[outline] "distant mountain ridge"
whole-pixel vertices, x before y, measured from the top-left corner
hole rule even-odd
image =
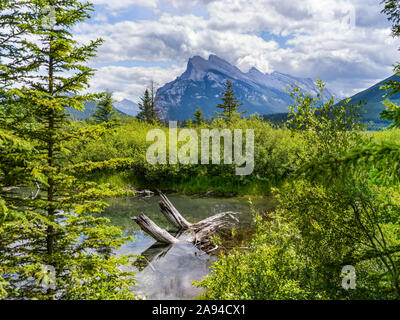
[[[355,95],[351,97],[350,104],[357,104],[361,101],[366,102],[365,111],[362,118],[369,120],[379,120],[380,114],[386,107],[382,103],[387,97],[383,97],[388,93],[386,91],[380,88],[386,83],[391,80],[400,82],[400,76],[394,75],[390,77]],[[397,93],[392,96],[388,97],[394,103],[400,104],[400,93]]]
[[[388,81],[395,81],[400,82],[400,76],[394,75],[382,81],[381,81],[367,89],[356,94],[350,98],[349,104],[357,105],[362,102],[365,102],[362,114],[361,112],[362,120],[367,125],[367,130],[379,130],[389,126],[391,122],[380,119],[380,114],[385,108],[382,102],[388,98],[394,103],[400,105],[400,93],[397,93],[391,96],[386,97],[387,92],[380,87],[384,86]],[[287,121],[288,117],[288,113],[281,113],[283,114],[265,115],[264,120],[278,123]]]
[[[288,105],[292,103],[291,96],[283,89],[295,83],[305,91],[313,95],[318,94],[318,89],[313,79],[295,77],[277,72],[269,73],[263,73],[254,67],[245,73],[235,66],[215,55],[210,55],[207,61],[198,55],[189,59],[186,70],[180,77],[158,89],[157,94],[158,106],[164,110],[170,120],[183,120],[191,118],[199,105],[207,117],[213,116],[217,106],[220,102],[221,92],[225,90],[226,80],[231,80],[234,91],[239,100],[243,103],[242,110],[247,110],[249,115],[256,113],[260,115],[282,113],[286,112]],[[329,99],[333,94],[328,88],[324,94],[324,99]]]
[[[124,100],[114,103],[115,108],[118,110],[123,112],[128,115],[132,116],[136,116],[139,112],[139,108],[138,104],[127,99],[122,99]]]
[[[75,120],[86,120],[90,118],[96,111],[96,107],[97,103],[92,101],[84,103],[85,109],[81,111],[71,108],[66,108],[66,113],[71,115],[71,118]],[[136,116],[139,111],[138,105],[135,103],[125,98],[124,100],[114,103],[114,106],[119,114],[119,115],[124,116]]]

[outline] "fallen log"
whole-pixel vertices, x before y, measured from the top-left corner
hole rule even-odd
[[[168,221],[174,226],[179,229],[188,230],[191,226],[191,225],[179,212],[162,192],[158,190],[160,196],[162,200],[159,203],[159,204],[161,211]]]
[[[162,243],[173,244],[179,242],[179,240],[174,237],[167,232],[166,230],[162,229],[155,224],[152,220],[142,213],[138,217],[134,217],[132,218],[142,229],[144,231],[151,236],[156,240]]]
[[[179,230],[187,230],[193,232],[194,236],[189,241],[201,250],[206,251],[210,248],[212,236],[216,235],[233,227],[240,220],[234,216],[239,213],[229,212],[220,213],[194,224],[189,223],[179,212],[162,192],[159,192],[162,200],[159,203],[161,211],[170,223]],[[174,244],[180,242],[180,239],[174,237],[165,230],[160,228],[150,219],[142,213],[137,217],[132,218],[141,228],[145,232],[159,242],[167,244]]]

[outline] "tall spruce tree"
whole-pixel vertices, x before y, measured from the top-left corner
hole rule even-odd
[[[114,122],[118,119],[118,115],[113,103],[112,93],[108,92],[107,91],[98,103],[96,107],[96,111],[92,116],[96,121],[101,122],[107,123]]]
[[[31,14],[20,9],[24,6],[25,1],[21,0],[9,1],[2,0],[0,3],[0,65],[0,84],[1,92],[4,92],[4,89],[10,86],[13,81],[17,80],[18,75],[34,68],[31,61],[26,56],[27,52],[20,45],[29,28],[29,21],[31,18]],[[26,62],[31,62],[31,65],[30,65]]]
[[[239,107],[244,105],[238,101],[232,88],[232,84],[229,79],[226,84],[226,91],[222,92],[223,96],[221,99],[224,102],[216,107],[219,108],[223,111],[219,112],[215,112],[218,117],[216,118],[222,119],[226,121],[231,122],[240,118],[246,111],[239,112]]]
[[[33,149],[30,143],[12,134],[2,125],[0,128],[0,251],[4,251],[7,243],[1,239],[13,239],[15,235],[13,231],[9,226],[18,224],[23,216],[23,213],[17,211],[7,200],[7,193],[16,188],[19,183],[34,180],[35,172],[31,160]],[[23,120],[23,109],[18,112],[13,108],[5,108],[6,92],[19,77],[22,74],[30,70],[30,65],[25,62],[25,53],[21,47],[20,44],[27,32],[27,22],[30,18],[29,13],[25,13],[20,10],[22,1],[0,1],[0,118],[5,125],[12,114],[18,114],[20,120]],[[9,271],[3,264],[4,260],[0,258],[0,299],[7,297],[8,293],[7,287],[12,284],[6,280]]]
[[[154,106],[154,99],[152,94],[151,94],[149,89],[146,89],[143,96],[139,99],[142,100],[138,103],[140,112],[137,116],[137,118],[144,121],[149,123],[153,123],[157,122],[158,118]]]
[[[205,122],[205,117],[203,116],[203,112],[200,107],[201,106],[199,106],[194,114],[194,120],[195,124],[199,126],[200,125]]]
[[[90,17],[93,5],[76,0],[28,0],[7,2],[8,8],[0,13],[0,21],[7,19],[10,12],[16,13],[15,34],[1,38],[2,46],[1,52],[13,59],[12,46],[24,54],[24,70],[10,69],[6,88],[2,92],[0,120],[0,149],[16,150],[17,158],[13,160],[13,174],[7,171],[10,166],[9,157],[0,156],[0,182],[36,186],[30,194],[8,192],[7,188],[1,187],[0,212],[0,296],[11,298],[66,299],[130,299],[135,297],[129,290],[133,283],[132,273],[121,271],[120,266],[130,264],[129,257],[112,257],[96,254],[96,250],[118,247],[130,238],[123,237],[120,229],[109,225],[108,220],[95,216],[107,206],[103,198],[129,194],[127,192],[90,182],[82,181],[77,177],[97,167],[122,166],[129,165],[130,160],[118,159],[101,163],[82,163],[71,167],[68,163],[68,143],[86,137],[96,138],[105,131],[105,126],[91,126],[78,129],[70,125],[66,112],[68,106],[82,111],[85,102],[94,100],[101,95],[80,93],[87,87],[94,70],[84,65],[93,57],[102,40],[93,41],[85,45],[79,45],[74,39],[70,30],[76,24]],[[47,17],[49,4],[56,14],[54,26],[44,22]],[[48,267],[54,268],[56,282],[46,287]],[[18,16],[21,12],[25,18],[23,24]],[[46,69],[46,74],[37,72]],[[11,211],[14,218],[8,218]],[[21,115],[23,111],[30,116]]]

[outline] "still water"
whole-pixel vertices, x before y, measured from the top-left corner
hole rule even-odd
[[[189,243],[181,243],[171,246],[156,243],[154,239],[146,234],[132,221],[131,217],[144,213],[158,225],[181,239],[186,239],[191,236],[187,234],[178,235],[161,213],[158,206],[159,196],[149,197],[150,198],[133,197],[121,199],[113,199],[109,201],[110,206],[103,215],[110,220],[112,224],[120,227],[126,235],[131,235],[135,236],[135,241],[127,243],[117,251],[117,254],[128,254],[142,256],[135,264],[136,279],[138,283],[134,289],[135,294],[152,300],[163,299],[193,299],[199,297],[203,290],[192,285],[193,280],[200,280],[210,272],[210,267],[216,258],[200,251]],[[249,204],[247,199],[234,199],[202,197],[192,197],[180,195],[168,195],[168,197],[178,210],[189,222],[194,223],[221,212],[231,211],[240,213],[239,217],[240,221],[237,244],[249,237],[252,221],[252,216]],[[255,209],[265,211],[270,210],[275,204],[271,199],[253,200]],[[239,236],[241,230],[243,235]]]

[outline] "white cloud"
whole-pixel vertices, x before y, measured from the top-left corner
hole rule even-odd
[[[182,67],[174,66],[168,68],[154,67],[132,67],[110,66],[98,68],[95,76],[92,81],[91,90],[96,92],[97,91],[110,90],[114,92],[114,96],[117,100],[130,99],[136,103],[141,95],[142,96],[144,89],[150,85],[151,81],[154,81],[156,86],[161,86],[168,82],[173,80],[185,70]]]
[[[300,2],[289,0],[173,0],[169,2],[177,11],[162,12],[167,0],[93,0],[97,4],[106,4],[109,9],[126,8],[133,4],[149,7],[160,11],[160,16],[155,20],[121,21],[111,24],[100,14],[101,19],[93,24],[81,24],[75,30],[79,38],[84,41],[99,37],[105,38],[105,43],[101,48],[96,63],[110,65],[100,69],[95,81],[95,87],[114,86],[120,96],[133,97],[138,94],[140,86],[144,86],[146,81],[152,78],[161,84],[174,79],[184,69],[188,58],[195,55],[206,57],[211,53],[219,56],[238,66],[245,71],[254,65],[264,72],[280,71],[298,76],[321,78],[327,81],[337,93],[351,94],[389,76],[392,70],[391,65],[397,61],[396,54],[400,43],[391,37],[389,24],[380,12],[382,8],[377,0],[304,0]],[[175,67],[140,67],[120,69],[112,65],[122,61],[144,61],[149,63],[172,62]],[[289,36],[285,46],[280,40],[266,40],[261,37],[262,31],[276,35],[276,39]],[[208,15],[198,15],[195,9],[200,6]],[[105,70],[110,73],[109,80],[103,78]]]
[[[110,9],[121,9],[126,8],[133,5],[143,6],[144,7],[157,8],[157,0],[91,0],[90,2],[96,5],[105,5]]]

